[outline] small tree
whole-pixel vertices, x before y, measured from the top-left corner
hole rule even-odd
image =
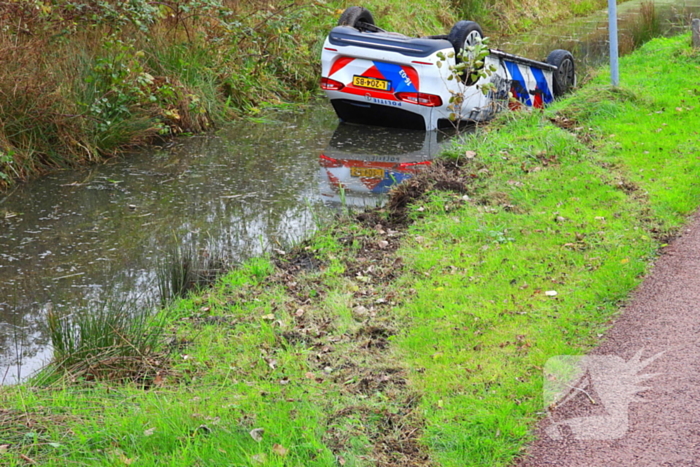
[[[439,60],[436,65],[440,68],[447,65],[449,72],[445,80],[459,83],[456,89],[445,82],[446,87],[451,94],[447,108],[450,112],[449,119],[458,131],[459,125],[463,118],[463,105],[467,97],[467,93],[473,85],[474,92],[481,92],[485,97],[490,92],[495,90],[495,86],[492,82],[476,84],[480,79],[489,77],[498,69],[493,65],[486,66],[486,59],[490,53],[488,45],[489,38],[478,39],[477,44],[461,49],[459,53],[451,52],[447,53],[439,52],[437,56]]]

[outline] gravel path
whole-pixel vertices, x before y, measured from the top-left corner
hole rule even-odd
[[[696,217],[680,237],[667,247],[652,271],[633,296],[632,300],[607,334],[599,348],[579,363],[584,375],[567,400],[558,404],[549,417],[541,422],[537,430],[537,441],[530,447],[528,455],[519,461],[519,466],[611,467],[616,466],[700,466],[700,217]],[[638,375],[657,375],[646,379]],[[556,381],[555,374],[546,381]]]

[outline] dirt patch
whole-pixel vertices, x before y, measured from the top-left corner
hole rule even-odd
[[[166,349],[161,351],[153,351],[143,355],[119,355],[118,351],[110,352],[109,347],[101,353],[88,355],[74,363],[67,364],[63,361],[53,361],[45,367],[36,377],[34,383],[40,387],[65,384],[74,385],[87,385],[97,382],[106,382],[118,384],[133,384],[145,390],[161,386],[166,377],[176,375],[172,368],[170,357],[172,339],[165,339]]]
[[[323,258],[317,257],[310,244],[303,244],[275,262],[278,270],[270,279],[297,297],[297,302],[288,307],[294,316],[294,327],[285,331],[279,341],[284,345],[299,345],[313,349],[309,357],[309,365],[315,372],[315,378],[332,384],[348,402],[348,406],[334,404],[326,421],[326,443],[341,461],[344,452],[358,453],[349,440],[366,437],[372,466],[430,466],[432,462],[419,441],[424,427],[424,419],[415,411],[420,398],[408,386],[406,371],[390,355],[390,338],[402,327],[390,310],[402,300],[388,287],[403,271],[403,262],[396,254],[408,226],[413,222],[411,207],[435,191],[450,191],[456,193],[455,207],[464,203],[463,195],[473,190],[474,182],[487,172],[472,160],[454,161],[437,160],[430,167],[393,189],[386,206],[356,214],[352,222],[357,222],[366,229],[358,233],[339,224],[334,233],[340,244],[354,251],[343,259],[344,276],[357,285],[352,297],[352,312],[359,325],[353,330],[338,334],[334,322],[321,311],[322,296],[311,297],[299,296],[299,288],[316,287],[312,274],[305,278],[305,273],[319,271],[328,266]]]
[[[412,221],[411,206],[435,191],[450,191],[457,194],[447,204],[456,206],[464,203],[463,195],[469,192],[480,175],[476,162],[469,160],[459,162],[438,160],[430,167],[392,190],[386,207],[365,211],[338,223],[326,235],[333,236],[346,251],[330,253],[311,241],[303,242],[287,253],[280,253],[274,260],[275,271],[260,283],[231,290],[226,302],[244,305],[259,298],[262,290],[274,287],[286,290],[285,303],[271,304],[275,314],[287,313],[285,328],[280,328],[274,345],[281,348],[302,347],[308,350],[308,379],[324,384],[331,397],[315,402],[326,406],[325,441],[342,465],[342,456],[360,456],[381,467],[428,466],[433,464],[420,442],[425,422],[416,409],[420,398],[409,387],[406,369],[392,356],[390,338],[402,328],[402,318],[391,312],[407,292],[392,290],[391,284],[403,273],[403,260],[396,255],[407,228]],[[349,317],[328,313],[326,299],[329,292],[322,272],[336,265],[338,255],[343,260],[339,275],[348,286],[338,306],[349,307]],[[196,325],[231,327],[246,322],[246,318],[233,320],[205,314],[196,318]],[[357,447],[357,437],[365,439],[366,446]]]
[[[470,162],[438,159],[426,169],[421,171],[418,175],[402,183],[393,189],[386,207],[387,216],[392,225],[404,227],[411,222],[408,212],[408,207],[422,199],[431,191],[451,191],[462,194],[468,193],[474,180],[478,178],[478,167],[474,167],[474,172],[468,170]]]
[[[289,256],[281,256],[276,258],[274,262],[276,267],[279,271],[294,274],[302,272],[307,272],[318,271],[323,264],[308,250],[308,242],[306,242],[294,249],[293,254]]]
[[[390,411],[363,406],[349,406],[337,411],[328,417],[330,428],[326,433],[324,441],[337,455],[338,460],[341,465],[345,462],[342,453],[347,450],[352,437],[362,435],[372,441],[372,451],[367,456],[373,465],[380,467],[427,467],[435,465],[424,450],[419,440],[422,435],[420,416],[415,412],[421,397],[413,393],[409,393],[400,403],[401,410],[395,413]],[[362,427],[362,433],[343,431],[342,426],[357,426]]]
[[[314,380],[325,384],[342,395],[339,401],[329,397],[324,440],[342,466],[345,457],[361,455],[375,466],[388,467],[430,466],[430,459],[419,441],[423,431],[424,419],[414,411],[419,399],[408,387],[405,370],[393,360],[389,351],[391,338],[400,327],[389,311],[401,298],[385,288],[402,273],[403,263],[395,254],[400,244],[401,233],[384,226],[387,220],[376,211],[364,217],[371,227],[370,233],[352,234],[339,228],[341,242],[355,251],[344,262],[345,270],[342,275],[358,285],[351,297],[352,312],[357,325],[344,332],[338,332],[335,321],[323,311],[323,296],[308,297],[304,300],[299,299],[298,288],[317,287],[313,279],[294,269],[294,265],[315,263],[324,264],[320,259],[284,260],[284,270],[272,275],[269,279],[286,287],[298,300],[287,305],[294,320],[294,327],[281,333],[279,346],[301,346],[310,349],[308,363]],[[365,448],[357,448],[357,437],[367,440]]]
[[[360,234],[348,234],[342,226],[337,228],[338,242],[349,247],[361,245],[356,254],[346,262],[346,276],[357,277],[368,275],[382,283],[388,283],[400,274],[401,258],[395,258],[394,252],[399,248],[401,239],[406,229],[414,221],[409,214],[409,207],[423,199],[432,191],[450,191],[460,194],[465,194],[473,190],[474,183],[480,176],[478,170],[484,170],[469,160],[446,160],[438,159],[430,166],[421,171],[414,177],[396,186],[390,193],[387,206],[367,210],[354,216],[354,220],[361,225],[374,231],[374,235]],[[309,242],[303,242],[288,254],[276,258],[275,265],[278,271],[273,280],[290,288],[297,284],[293,276],[308,272],[320,271],[328,264],[313,253]]]
[[[475,204],[483,206],[500,207],[505,211],[520,214],[525,213],[524,209],[513,202],[510,194],[500,191],[493,191],[480,195],[473,200]]]
[[[355,383],[345,386],[347,391],[354,394],[360,394],[368,396],[381,392],[392,392],[403,391],[407,383],[405,378],[405,374],[403,370],[399,368],[380,368],[362,373]]]
[[[169,357],[164,354],[138,357],[118,357],[104,358],[89,365],[83,370],[75,372],[70,372],[69,378],[73,381],[83,380],[88,381],[107,381],[129,383],[134,383],[143,389],[147,390],[161,385],[166,375],[171,374]]]
[[[633,195],[641,189],[638,184],[623,177],[619,177],[619,178],[615,180],[614,184],[615,188],[619,189],[628,195]],[[646,199],[646,196],[643,197]]]
[[[351,261],[346,264],[345,276],[367,284],[372,287],[379,285],[388,284],[400,275],[403,269],[403,261],[392,254],[398,249],[398,241],[391,243],[385,247],[377,247],[373,244],[361,250],[355,260]]]
[[[590,129],[585,128],[579,121],[573,118],[569,118],[559,114],[558,114],[548,120],[556,126],[569,132],[575,135],[578,140],[583,144],[587,146],[591,145],[594,139]]]

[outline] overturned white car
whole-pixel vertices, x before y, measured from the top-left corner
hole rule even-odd
[[[412,38],[398,33],[385,31],[375,25],[371,13],[363,7],[349,7],[341,16],[338,26],[332,29],[323,46],[321,85],[340,119],[347,122],[412,129],[432,130],[466,122],[478,122],[490,119],[498,111],[520,105],[542,107],[574,86],[576,81],[574,59],[567,50],[555,50],[542,62],[482,47],[483,33],[479,25],[471,21],[459,21],[447,35]],[[461,63],[478,48],[482,48],[483,57],[469,64],[471,68],[460,74],[455,73]]]

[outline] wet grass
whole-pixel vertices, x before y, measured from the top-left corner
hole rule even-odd
[[[476,203],[456,212],[446,209],[454,199],[438,193],[421,214],[430,212],[414,231],[421,241],[403,250],[411,275],[405,278],[420,298],[404,311],[413,319],[408,331],[396,342],[414,367],[427,369],[412,380],[425,395],[422,405],[429,428],[425,438],[441,465],[502,465],[522,451],[530,425],[543,413],[541,367],[550,356],[582,353],[596,344],[650,264],[659,246],[666,245],[698,205],[700,165],[694,155],[699,138],[693,127],[698,118],[696,88],[686,74],[697,62],[698,53],[688,48],[688,37],[656,40],[622,62],[622,89],[607,88],[607,74],[542,115],[507,115],[486,134],[473,136],[451,153],[454,158],[464,158],[465,150],[473,150],[490,175]]]
[[[541,407],[541,367],[549,356],[580,352],[594,344],[614,316],[620,304],[639,279],[654,252],[654,242],[645,229],[635,229],[645,205],[632,202],[574,134],[553,126],[537,114],[517,117],[496,134],[477,135],[452,152],[452,157],[463,157],[465,149],[477,152],[472,161],[475,174],[487,167],[486,181],[472,203],[455,206],[455,197],[438,193],[422,204],[424,220],[416,224],[402,252],[412,273],[402,278],[402,286],[414,288],[417,298],[404,310],[412,323],[396,342],[413,369],[426,369],[412,380],[425,396],[422,406],[429,427],[425,438],[440,465],[501,465],[518,453]]]
[[[597,343],[662,247],[698,205],[700,165],[697,155],[698,92],[689,69],[700,68],[700,58],[684,38],[655,40],[621,61],[623,89],[609,89],[605,71],[574,95],[544,112],[512,113],[450,148],[443,163],[398,190],[391,205],[327,227],[283,256],[255,259],[220,278],[211,290],[174,302],[167,314],[169,368],[145,390],[139,382],[97,382],[39,387],[34,382],[0,390],[5,445],[0,454],[7,465],[24,465],[27,457],[43,465],[81,464],[330,466],[423,466],[508,465],[525,450],[533,424],[542,416],[542,367],[550,356],[583,353]]]

